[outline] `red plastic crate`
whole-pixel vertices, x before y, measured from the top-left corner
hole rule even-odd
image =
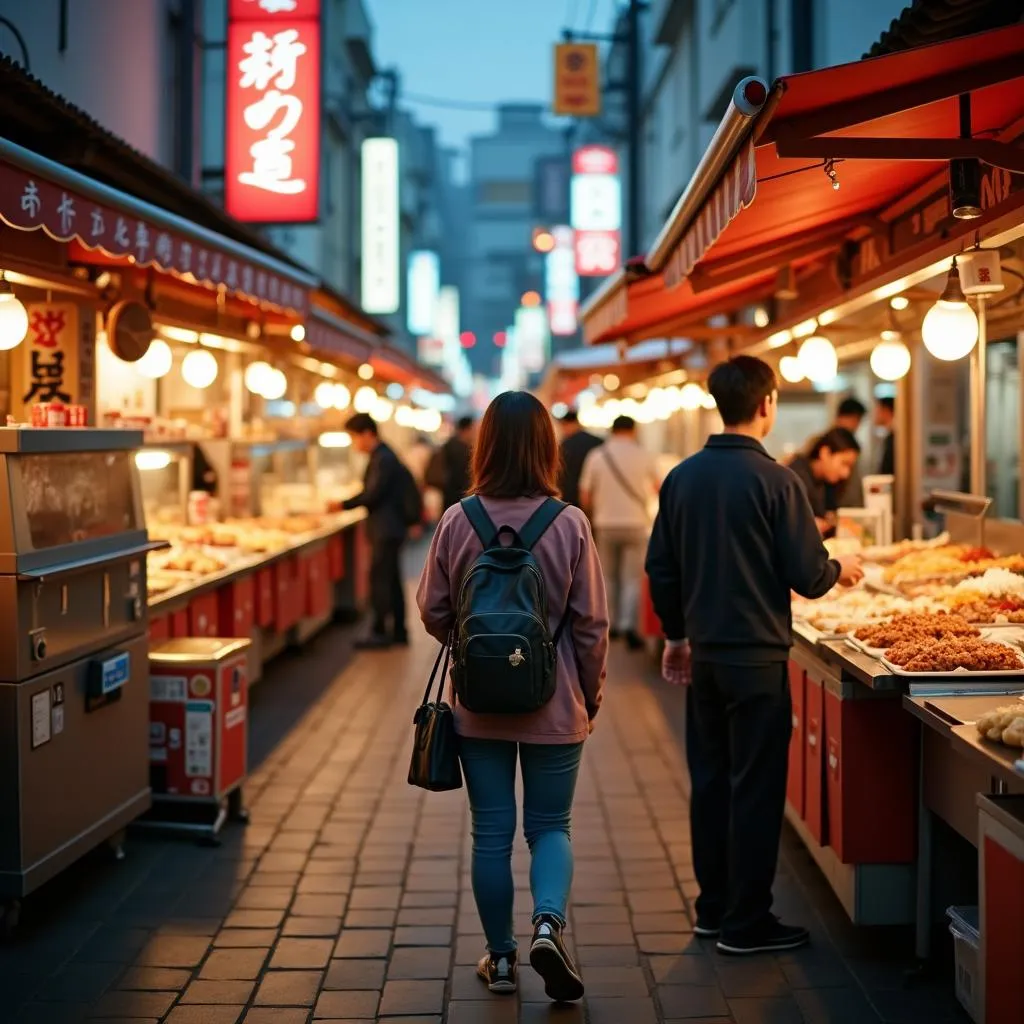
[[[825,690],[825,766],[826,770],[829,844],[844,864],[885,864],[908,863],[915,860],[918,762],[916,720],[904,711],[898,699],[844,699],[830,690]]]
[[[256,582],[254,575],[248,575],[237,578],[218,591],[219,601],[220,624],[223,636],[247,638],[251,637],[255,622],[255,603]]]
[[[820,845],[828,845],[828,822],[825,805],[826,791],[824,784],[824,764],[823,749],[825,744],[824,695],[822,682],[809,672],[805,672],[805,720],[804,815],[804,821],[815,841]]]
[[[189,630],[189,618],[188,609],[181,609],[170,614],[170,637],[175,638],[186,637],[190,635]]]
[[[190,636],[211,638],[220,636],[219,609],[219,600],[216,592],[210,592],[194,598],[190,603],[188,610],[188,627]]]
[[[307,555],[304,559],[305,593],[305,615],[314,618],[319,618],[330,613],[333,602],[333,589],[330,571],[328,548],[324,548]]]
[[[286,632],[298,623],[303,614],[304,596],[304,582],[300,574],[300,560],[294,557],[279,560],[273,567],[275,583],[274,627],[278,633]]]
[[[792,659],[788,666],[792,706],[792,730],[789,748],[789,757],[787,783],[787,800],[802,820],[805,814],[806,727],[805,708],[806,674],[804,668]]]
[[[275,618],[275,576],[272,566],[257,570],[255,574],[255,591],[254,596],[255,618],[256,624],[263,628],[268,628],[273,625]]]
[[[329,539],[327,549],[329,572],[331,581],[336,582],[344,578],[345,572],[345,560],[344,541],[341,534],[336,534]]]

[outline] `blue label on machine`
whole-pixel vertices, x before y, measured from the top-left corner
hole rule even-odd
[[[130,656],[128,652],[122,652],[101,662],[99,674],[100,682],[100,694],[105,695],[119,689],[127,683],[130,677]]]

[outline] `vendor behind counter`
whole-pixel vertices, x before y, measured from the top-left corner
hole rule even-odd
[[[816,521],[823,535],[827,537],[834,534],[840,486],[849,479],[855,468],[860,454],[860,446],[854,435],[844,427],[834,427],[813,441],[806,453],[797,456],[789,465],[800,480],[809,498]]]

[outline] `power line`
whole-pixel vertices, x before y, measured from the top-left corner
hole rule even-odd
[[[485,112],[494,111],[499,106],[498,102],[475,101],[436,97],[412,93],[404,92],[400,95],[402,100],[422,105],[443,108]]]
[[[586,20],[584,25],[583,32],[586,33],[590,31],[592,27],[594,19],[596,15],[598,5],[597,0],[590,0],[590,3]]]
[[[579,6],[580,0],[567,0],[567,5],[564,23],[567,29],[572,30],[575,24],[577,16],[579,12]]]

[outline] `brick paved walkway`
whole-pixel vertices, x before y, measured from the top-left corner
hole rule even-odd
[[[651,683],[644,662],[616,651],[607,705],[585,754],[576,812],[577,873],[570,931],[589,992],[583,1006],[551,1008],[531,970],[523,969],[519,997],[491,997],[473,975],[483,944],[468,882],[468,828],[464,794],[427,795],[405,785],[412,715],[432,652],[423,638],[408,652],[358,656],[338,675],[349,654],[347,637],[335,630],[303,655],[282,659],[256,693],[252,735],[257,749],[273,746],[252,777],[247,794],[254,819],[248,829],[231,829],[219,850],[150,836],[131,840],[127,861],[115,866],[96,856],[29,901],[23,935],[0,953],[0,1021],[64,1024],[87,1020],[181,1024],[299,1024],[314,1020],[361,1021],[387,1018],[412,1024],[512,1024],[543,1021],[638,1024],[680,1020],[693,1024],[862,1024],[961,1020],[943,984],[903,989],[900,968],[909,948],[903,934],[894,959],[877,936],[853,935],[803,853],[788,840],[778,888],[780,911],[811,926],[815,945],[799,955],[727,963],[692,936],[687,906],[694,892],[688,832],[685,774],[680,748],[681,696]],[[516,854],[519,935],[528,938],[527,859],[521,839]]]

